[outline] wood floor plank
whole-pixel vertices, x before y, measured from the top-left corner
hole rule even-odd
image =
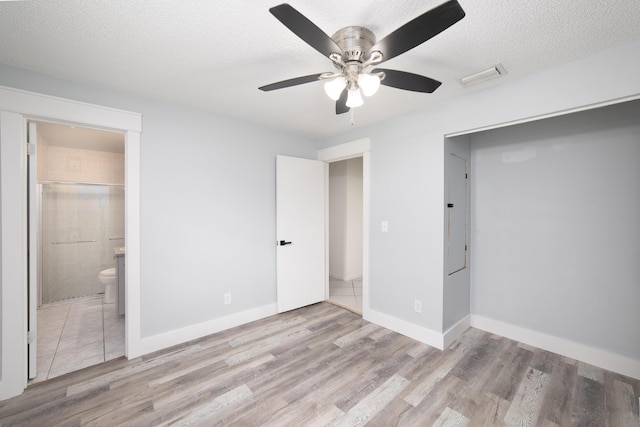
[[[608,415],[607,421],[609,425],[614,426],[618,425],[623,426],[640,426],[640,416],[638,412],[638,401],[635,397],[632,385],[616,378],[607,378],[607,384],[610,386],[605,388],[605,398],[606,412]]]
[[[506,353],[500,355],[500,360],[497,373],[492,381],[488,385],[487,390],[499,397],[505,400],[511,401],[516,393],[519,381],[525,374],[533,357],[533,353],[527,349],[521,348],[516,345],[512,345]],[[510,344],[516,344],[512,340]]]
[[[131,360],[119,359],[29,386],[23,395],[0,402],[0,426],[126,426],[187,425],[222,426],[325,426],[329,425],[414,426],[449,425],[488,426],[503,425],[640,427],[638,414],[640,381],[502,337],[470,328],[447,350],[441,351],[366,321],[352,313],[330,304],[322,303],[256,321]]]
[[[504,424],[504,419],[511,403],[491,393],[487,392],[482,394],[479,396],[473,396],[473,401],[476,403],[472,411],[464,411],[465,415],[470,418],[470,425],[477,427],[487,427],[496,426]]]
[[[538,370],[530,368],[524,379],[521,382],[505,417],[505,421],[506,425],[534,426],[537,424],[542,405],[545,392],[548,381],[548,374]]]
[[[574,402],[574,406],[572,414],[576,424],[580,426],[601,426],[605,424],[604,416],[605,402],[604,396],[605,396],[603,384],[596,380],[589,379],[579,375],[576,382],[576,393]]]
[[[448,407],[447,407],[433,425],[432,427],[465,427],[469,424],[470,420],[463,415]]]
[[[355,427],[364,425],[398,395],[408,384],[408,380],[398,375],[393,375],[392,377],[361,400],[346,413],[331,424],[333,426],[351,426]]]
[[[428,365],[428,369],[421,370],[420,375],[416,375],[410,386],[406,389],[410,392],[404,396],[404,400],[415,407],[421,404],[424,400],[438,384],[441,380],[447,376],[450,372],[459,362],[464,353],[451,351],[440,353],[431,365]]]

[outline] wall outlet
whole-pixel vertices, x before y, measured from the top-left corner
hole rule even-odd
[[[422,313],[422,304],[421,300],[415,299],[414,302],[414,311],[418,313]]]
[[[225,293],[224,296],[224,304],[231,304],[231,293]]]

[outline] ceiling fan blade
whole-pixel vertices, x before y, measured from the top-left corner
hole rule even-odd
[[[384,72],[385,74],[385,78],[381,80],[380,84],[400,89],[419,92],[430,93],[434,92],[442,83],[438,81],[424,76],[397,70],[381,69],[374,69],[371,73]]]
[[[264,91],[268,91],[285,88],[302,84],[318,81],[321,74],[316,74],[298,77],[282,81],[259,87],[260,90]]]
[[[336,113],[337,115],[349,112],[350,108],[346,106],[347,99],[348,95],[348,91],[345,89],[341,94],[339,99],[336,102]]]
[[[288,28],[305,42],[318,51],[326,57],[333,53],[343,54],[342,49],[325,33],[312,22],[298,11],[288,4],[285,3],[268,9],[272,14]]]
[[[380,51],[383,55],[382,61],[386,61],[399,55],[419,45],[440,33],[460,20],[465,16],[465,12],[456,0],[451,0],[437,7],[430,10],[397,29],[370,48],[365,57],[369,58],[370,54],[375,51]]]

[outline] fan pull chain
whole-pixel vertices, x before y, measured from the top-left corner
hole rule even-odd
[[[352,108],[350,110],[350,125],[353,126],[355,125],[354,112],[354,110],[356,109]]]

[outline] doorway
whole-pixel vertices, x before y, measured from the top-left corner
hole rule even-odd
[[[81,126],[29,120],[29,142],[36,150],[30,150],[30,167],[35,169],[29,176],[29,194],[35,189],[35,197],[29,197],[30,265],[30,298],[35,296],[37,302],[29,307],[30,331],[36,330],[35,342],[30,345],[30,360],[29,373],[30,383],[39,382],[125,355],[124,287],[118,292],[115,273],[116,253],[124,259],[125,237],[125,138],[124,133],[93,129]]]
[[[330,197],[329,170],[331,164],[349,159],[360,158],[362,166],[361,171],[361,185],[362,189],[361,198],[361,255],[361,278],[358,283],[352,285],[354,300],[357,292],[361,293],[361,304],[359,312],[366,321],[370,311],[369,286],[369,253],[370,231],[370,159],[371,141],[368,137],[319,150],[317,159],[325,162],[325,196],[327,201]],[[329,202],[327,205],[325,230],[326,230],[325,254],[326,264],[326,289],[325,293],[328,301],[330,301],[331,290],[330,269],[330,245]],[[356,285],[361,289],[356,291]]]
[[[2,362],[0,366],[0,400],[21,394],[27,386],[27,364],[30,360],[28,349],[33,345],[28,343],[34,333],[28,329],[27,312],[31,301],[27,301],[29,268],[27,262],[28,243],[27,234],[27,159],[26,122],[29,118],[45,119],[63,123],[83,123],[96,128],[123,132],[125,136],[126,163],[125,167],[126,193],[126,221],[127,262],[125,267],[127,308],[125,323],[125,354],[129,359],[142,354],[140,327],[140,169],[142,114],[46,95],[4,87],[0,87],[0,160],[1,166],[0,193],[2,214],[1,233],[3,247],[11,247],[12,251],[2,251],[2,283],[11,283],[15,285],[0,288],[2,305],[1,321],[3,325],[12,325],[3,328],[0,345],[2,349]]]
[[[330,163],[329,168],[329,275],[329,290],[328,301],[358,314],[362,314],[363,232],[363,159],[361,156]]]

